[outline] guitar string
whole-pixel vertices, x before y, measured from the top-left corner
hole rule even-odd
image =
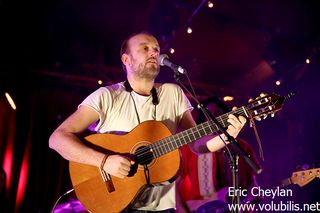
[[[167,147],[170,152],[170,144],[174,149],[175,141],[176,140],[168,140],[168,142],[167,143],[163,143],[168,139],[166,138],[164,138],[156,143],[142,148],[143,149],[136,151],[138,152],[134,154],[137,156],[143,156],[138,160],[141,160],[143,162],[147,162],[153,159],[154,158],[147,155],[146,154],[151,152],[154,156],[154,152],[157,151],[161,154],[161,155],[155,157],[158,157],[162,155],[164,155],[160,153],[162,153],[164,147],[165,153],[168,153],[167,148],[166,150]],[[228,119],[229,114],[242,113],[243,113],[243,109],[241,108],[239,108],[234,111],[231,111],[218,117],[217,119],[218,121],[223,123],[224,124]],[[195,133],[187,133],[188,131],[187,129],[186,131],[182,131],[186,133],[186,135],[183,136],[183,138],[188,136],[190,138],[189,136]],[[172,138],[176,137],[176,135],[173,135]],[[217,128],[217,127],[214,123],[214,127]],[[206,122],[203,123],[209,123],[210,121]],[[155,151],[150,151],[150,149],[154,150]],[[209,126],[205,128],[210,128]],[[227,127],[226,126],[226,125],[223,126]],[[199,126],[202,124],[198,125]]]
[[[217,119],[219,122],[225,124],[228,119],[229,114],[233,114],[237,113],[244,114],[242,108],[239,108],[234,111],[229,112],[222,115],[217,118]],[[154,145],[152,146],[157,146],[157,143],[161,142],[162,140],[163,142],[163,139],[154,144],[149,145],[149,146]],[[142,153],[140,152],[144,152],[143,150],[139,150],[135,153],[138,154]],[[208,122],[208,121],[198,125],[197,127],[201,126],[203,124]],[[173,136],[169,136],[169,137],[173,137],[176,135],[171,135]],[[188,132],[186,131],[188,130],[184,131],[182,132]],[[164,145],[166,145],[165,143]]]
[[[167,140],[168,139],[166,138],[159,141],[158,142],[145,147],[142,151],[141,149],[138,153],[135,154],[139,155],[143,155],[142,156],[147,153],[150,153],[150,147],[152,147],[151,149],[155,150],[156,151],[157,150],[160,155],[154,157],[158,157],[164,154],[168,153],[166,147],[169,148],[169,152],[170,150],[172,151],[169,146],[171,145],[173,148],[176,143],[175,142],[174,144],[175,140]],[[235,114],[240,112],[240,115],[243,114],[247,117],[249,115],[245,114],[247,113],[246,109],[243,107],[239,108],[235,109],[237,110],[231,111],[220,116],[216,119],[220,122],[222,121],[224,125],[224,122],[227,121],[229,114]],[[147,156],[141,158],[147,162],[153,159],[153,157]],[[188,136],[188,138],[192,134],[188,134],[188,130],[184,131],[182,131],[186,133],[186,135],[182,137],[184,137]],[[261,112],[257,114],[253,116],[256,117],[261,114]],[[163,151],[163,146],[166,152],[162,153]],[[264,109],[268,108],[268,104],[265,108],[261,108]],[[176,137],[176,135],[173,135],[172,138]],[[214,123],[215,127],[216,129],[217,127]],[[154,152],[151,152],[153,154],[154,156]],[[260,103],[257,105],[261,105]],[[209,122],[205,122],[203,123],[207,123]],[[207,128],[209,127],[211,129],[209,125]],[[250,104],[253,105],[253,103]],[[227,127],[226,126],[226,125],[223,126]],[[262,112],[264,111],[263,109]],[[212,133],[214,132],[213,130]],[[168,141],[167,143],[166,140]]]
[[[175,147],[174,146],[172,143],[176,140],[173,139],[178,138],[179,138],[178,135],[174,135],[172,139],[173,140],[171,140],[167,138],[163,139],[164,140],[159,141],[159,145],[155,145],[154,148],[154,150],[159,150],[159,148],[163,151],[162,147],[166,148],[164,149],[166,153],[168,152],[167,149],[168,147],[170,151],[171,149],[169,145],[171,143],[171,147]],[[152,160],[149,156],[146,156],[143,158],[142,159],[146,161]],[[209,129],[210,127],[208,123],[207,122],[203,123],[203,124],[207,123],[208,124],[201,129]],[[189,134],[190,135],[192,134],[190,133],[186,133],[186,135],[184,135],[182,134],[183,137],[189,137],[190,140]],[[204,130],[204,132],[212,132],[212,130]],[[147,146],[145,150],[146,152],[150,152]],[[163,144],[161,143],[166,141],[170,142],[170,143]],[[159,151],[160,155],[161,153],[161,151]],[[156,155],[157,153],[157,152],[155,153]]]
[[[169,140],[169,143],[162,144],[163,141],[164,143],[164,139],[161,140],[156,143],[145,147],[147,148],[145,150],[141,150],[137,151],[136,155],[145,154],[145,152],[150,152],[150,149],[148,147],[152,146],[153,148],[151,149],[158,149],[158,148],[162,149],[162,147],[169,146],[169,145],[174,146],[171,144],[175,141],[173,140]],[[226,123],[227,119],[228,119],[228,115],[232,113],[242,112],[243,111],[241,108],[234,111],[230,112],[223,115],[217,118],[217,119],[221,121],[218,122],[223,122],[223,124]],[[192,134],[188,134],[182,137],[186,137]],[[208,122],[204,122],[204,123],[197,125],[199,126],[205,123],[209,123]],[[174,138],[176,135],[171,136]],[[214,123],[215,127],[216,129],[217,127]],[[187,132],[187,129],[186,131],[183,132]],[[171,137],[170,135],[169,137]]]

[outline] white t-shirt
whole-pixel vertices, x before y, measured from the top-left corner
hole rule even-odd
[[[99,121],[91,127],[91,128],[100,133],[121,133],[130,131],[139,124],[138,119],[141,122],[148,120],[155,120],[163,122],[173,134],[175,133],[183,115],[188,110],[192,110],[192,106],[180,87],[177,85],[168,83],[164,84],[155,84],[155,86],[159,100],[159,104],[155,106],[152,102],[152,96],[143,96],[132,91],[130,97],[130,92],[126,91],[124,84],[124,81],[116,84],[99,88],[85,99],[80,105],[84,105],[89,107],[96,111],[99,115]],[[175,190],[174,183],[164,185],[156,186],[148,189],[139,199],[135,206],[135,208],[142,210],[163,210],[171,208],[175,208]]]

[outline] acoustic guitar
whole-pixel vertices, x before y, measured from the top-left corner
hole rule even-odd
[[[121,154],[127,156],[135,161],[128,176],[123,179],[111,176],[111,181],[115,190],[108,190],[100,172],[99,168],[74,162],[69,162],[69,168],[71,180],[76,194],[78,198],[87,210],[95,213],[106,212],[120,212],[133,205],[136,199],[144,190],[149,184],[156,185],[166,181],[173,181],[177,174],[180,164],[180,158],[178,148],[182,146],[190,143],[204,136],[214,133],[219,133],[218,128],[213,121],[208,121],[186,130],[173,135],[165,125],[158,121],[145,121],[136,127],[130,132],[124,135],[102,134],[93,134],[85,137],[85,143],[90,146],[98,150],[107,154]],[[237,115],[241,115],[251,119],[258,119],[267,117],[268,114],[273,114],[282,108],[284,101],[295,94],[290,93],[286,96],[280,96],[276,94],[271,94],[264,97],[260,97],[246,105],[233,111],[220,116],[216,119],[226,128],[228,124],[227,120],[230,113]]]

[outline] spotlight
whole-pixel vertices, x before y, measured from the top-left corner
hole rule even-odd
[[[208,6],[209,8],[213,8],[214,4],[212,3],[214,2],[208,1]]]
[[[13,100],[9,94],[9,93],[6,92],[5,95],[9,103],[12,108],[12,109],[16,110],[16,106]]]
[[[310,62],[311,62],[309,58],[306,59],[306,64],[310,64]]]
[[[234,97],[230,96],[225,96],[223,99],[225,102],[234,100]]]
[[[187,33],[190,34],[192,33],[192,28],[190,27],[187,28]]]

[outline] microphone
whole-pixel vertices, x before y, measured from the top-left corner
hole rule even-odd
[[[186,72],[186,70],[180,66],[170,61],[168,55],[164,54],[160,54],[162,55],[159,55],[158,60],[160,65],[162,66],[166,66],[170,68],[177,74],[185,74]]]

